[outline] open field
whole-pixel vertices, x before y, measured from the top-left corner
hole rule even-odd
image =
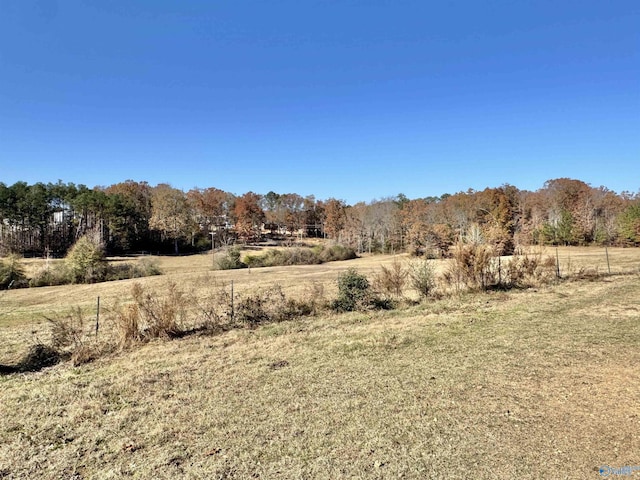
[[[389,255],[364,256],[350,261],[328,263],[320,265],[258,268],[222,271],[213,271],[211,254],[187,256],[143,257],[157,261],[164,274],[160,276],[87,285],[74,285],[25,289],[0,292],[0,329],[13,324],[37,326],[42,323],[44,315],[53,316],[77,306],[89,311],[95,308],[96,298],[100,296],[102,304],[108,306],[118,301],[127,300],[132,284],[138,282],[151,289],[160,288],[170,279],[189,290],[204,291],[213,284],[228,284],[233,280],[237,293],[279,283],[287,293],[293,293],[312,282],[321,283],[330,294],[335,287],[335,281],[339,274],[352,267],[369,276],[378,271],[381,265],[389,265],[396,257]],[[576,271],[583,267],[593,269],[602,274],[607,273],[607,263],[604,248],[560,247],[558,251],[562,276]],[[640,249],[609,248],[609,256],[612,273],[636,271],[640,268]],[[25,264],[28,276],[45,262],[39,259],[26,259]],[[543,254],[556,257],[555,247],[542,250]],[[439,270],[445,269],[446,261],[436,261]],[[132,261],[131,258],[117,258],[112,261]],[[255,250],[247,250],[245,254],[261,253]],[[407,255],[397,255],[402,259],[407,259]]]
[[[567,282],[528,290],[455,296],[395,311],[329,315],[206,336],[154,342],[77,367],[64,363],[40,372],[0,377],[0,478],[599,478],[598,466],[640,465],[640,369],[640,277],[638,273]],[[91,309],[98,294],[105,305],[127,299],[132,280],[85,286],[46,287],[0,293],[0,334],[4,340],[0,363],[13,361],[35,337],[47,340],[42,316],[78,305]],[[208,282],[233,283],[241,292],[278,282],[290,293],[300,289],[307,282],[321,282],[330,290],[338,274],[351,266],[366,274],[393,258],[380,256],[308,267],[284,267],[218,272],[204,280],[211,256],[160,258],[165,275],[141,280],[150,288],[159,287],[169,278],[189,289],[206,291]],[[607,272],[604,250],[569,248],[559,250],[562,273],[597,266],[600,273]],[[640,250],[609,249],[612,273],[639,271]]]

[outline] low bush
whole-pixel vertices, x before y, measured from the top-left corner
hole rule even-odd
[[[64,285],[72,283],[69,271],[65,263],[58,263],[54,265],[47,264],[36,272],[29,280],[29,286],[34,287],[51,286]]]
[[[214,268],[218,270],[226,270],[243,268],[246,266],[241,260],[241,255],[240,250],[236,247],[230,247],[222,250],[214,255]]]
[[[241,298],[238,302],[235,314],[235,318],[238,323],[254,327],[260,324],[290,320],[315,314],[321,307],[322,289],[311,288],[302,299],[287,298],[280,285],[275,285],[269,288],[257,291]]]
[[[409,281],[411,285],[418,293],[422,299],[426,299],[434,293],[437,284],[435,270],[433,263],[428,258],[414,260],[409,263]]]
[[[246,324],[252,327],[265,323],[282,320],[286,304],[286,298],[280,286],[277,285],[267,289],[254,292],[242,298],[238,303],[235,314],[235,318],[239,323]]]
[[[344,312],[360,310],[379,309],[388,309],[393,308],[394,304],[390,299],[382,299],[373,294],[370,284],[367,278],[352,268],[341,274],[338,278],[338,297],[330,304],[333,311],[340,312]]]
[[[168,282],[166,286],[167,290],[165,296],[159,296],[154,293],[147,292],[139,283],[135,283],[132,287],[133,304],[123,306],[115,309],[115,323],[119,345],[123,347],[135,342],[158,338],[174,338],[179,336],[183,333],[187,320],[190,302],[186,295],[172,282]]]
[[[250,255],[245,258],[246,266],[253,267],[288,266],[291,265],[313,265],[331,261],[346,260],[356,258],[356,254],[353,249],[337,244],[329,246],[322,245],[313,248],[303,247],[289,247],[281,249],[271,249],[261,255]]]
[[[75,308],[68,315],[57,318],[53,318],[45,317],[50,324],[51,328],[51,342],[52,348],[62,356],[70,358],[71,362],[75,366],[88,363],[98,358],[107,352],[112,350],[112,346],[108,341],[104,342],[98,341],[97,333],[93,328],[92,322],[85,319],[83,313],[80,308]]]
[[[5,259],[0,261],[0,290],[3,290],[17,288],[22,288],[28,286],[28,281],[25,275],[23,266],[22,266],[20,257],[16,255],[10,255]]]
[[[402,298],[405,285],[406,285],[409,272],[403,265],[400,260],[396,257],[389,267],[382,265],[380,271],[375,277],[373,283],[374,290],[384,295],[397,299]]]
[[[314,315],[327,308],[328,304],[325,294],[323,284],[314,282],[305,286],[302,296],[303,300],[298,300],[299,304],[305,302],[306,306],[305,308],[309,311],[309,315]]]
[[[136,262],[130,262],[113,264],[109,264],[106,260],[102,260],[99,268],[100,274],[96,276],[96,269],[92,267],[84,267],[80,266],[72,267],[68,261],[61,262],[50,264],[49,262],[44,266],[33,274],[28,283],[32,287],[53,286],[70,284],[71,283],[94,283],[100,281],[111,281],[145,277],[163,274],[157,261],[153,259],[142,259]]]
[[[451,286],[457,291],[461,291],[465,289],[475,290],[480,289],[485,290],[498,282],[497,273],[497,258],[492,247],[488,245],[475,243],[460,243],[453,248],[451,262],[448,267],[443,276],[444,281]]]
[[[51,327],[51,343],[54,348],[59,349],[71,346],[75,348],[79,347],[84,343],[86,335],[85,328],[85,321],[81,309],[76,306],[68,315],[58,318],[45,317]]]
[[[507,264],[501,273],[502,280],[502,284],[509,288],[524,288],[534,286],[552,281],[555,278],[556,272],[555,258],[548,256],[544,256],[540,253],[531,254],[523,253],[515,253]]]
[[[153,259],[142,259],[139,261],[134,263],[128,262],[120,264],[108,265],[105,280],[108,281],[139,278],[150,276],[161,275],[162,272],[157,261]]]
[[[340,261],[353,259],[357,258],[356,252],[353,248],[340,244],[333,244],[329,246],[323,245],[319,247],[317,252],[321,261],[323,262]]]
[[[312,250],[308,248],[293,247],[285,249],[273,249],[269,250],[262,255],[250,255],[245,258],[245,263],[250,267],[263,267],[278,266],[301,265],[310,265],[323,263],[316,253]]]
[[[198,323],[203,330],[214,331],[219,331],[232,323],[232,313],[231,290],[228,286],[219,284],[210,275],[206,275],[199,278],[198,283],[206,285],[205,293],[197,296],[192,296],[190,300],[194,308]]]

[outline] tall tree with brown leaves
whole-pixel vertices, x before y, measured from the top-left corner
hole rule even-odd
[[[150,227],[159,231],[164,238],[172,239],[174,244],[174,253],[179,254],[178,244],[179,239],[183,238],[192,233],[195,227],[193,216],[185,195],[181,190],[174,188],[167,184],[160,184],[153,189],[151,201],[152,205],[152,215],[149,223]]]
[[[235,229],[240,238],[246,241],[250,241],[259,237],[262,225],[265,220],[265,215],[260,205],[261,197],[253,192],[249,192],[237,198],[235,203],[234,212],[236,218]]]

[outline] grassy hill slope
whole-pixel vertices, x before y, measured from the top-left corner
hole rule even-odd
[[[331,315],[206,336],[154,342],[75,368],[66,363],[35,373],[0,377],[0,475],[9,478],[344,478],[597,478],[599,465],[640,465],[640,408],[637,395],[640,378],[640,280],[636,274],[591,281],[568,282],[535,290],[473,294],[440,300],[398,311]]]

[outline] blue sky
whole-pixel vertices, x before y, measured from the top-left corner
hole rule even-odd
[[[640,3],[636,1],[536,1],[270,0],[202,1],[0,0],[0,183],[64,181],[103,186],[128,179],[169,184],[182,189],[212,186],[236,193],[271,191],[341,198],[350,203],[403,193],[412,198],[509,184],[536,191],[548,178],[571,177],[618,191],[640,191]]]

